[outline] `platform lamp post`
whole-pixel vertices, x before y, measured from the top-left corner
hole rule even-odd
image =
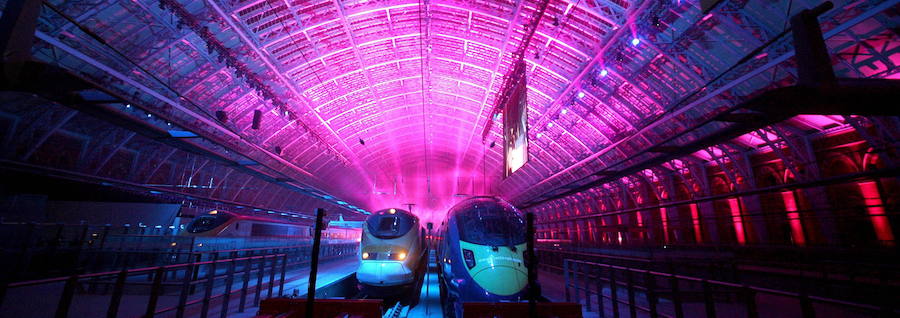
[[[326,213],[325,209],[319,207],[316,211],[316,218],[314,239],[312,248],[311,267],[308,282],[308,290],[306,304],[306,313],[305,317],[313,317],[314,310],[313,310],[315,298],[317,272],[318,266],[321,237],[322,232],[325,226],[324,221],[324,217]]]

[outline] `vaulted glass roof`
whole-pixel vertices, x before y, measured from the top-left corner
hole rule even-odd
[[[36,57],[65,67],[131,95],[183,128],[216,138],[263,163],[261,168],[292,172],[297,182],[369,210],[409,203],[443,213],[454,200],[465,195],[496,193],[518,204],[559,191],[593,173],[655,156],[646,150],[667,136],[679,134],[686,142],[727,128],[724,122],[699,123],[765,89],[793,84],[796,78],[787,17],[822,1],[725,1],[708,13],[702,12],[699,1],[548,0],[543,15],[535,17],[544,0],[249,0],[52,1],[57,12],[44,8],[39,29]],[[899,56],[887,26],[897,18],[884,13],[892,1],[839,1],[821,19],[837,72],[843,77],[887,77],[896,72]],[[500,120],[492,115],[503,82],[520,48],[527,65],[530,162],[507,179],[502,178],[503,153]],[[818,133],[846,125],[844,117],[807,115],[788,120],[798,133]],[[754,132],[730,141],[735,147],[758,148],[766,145],[765,132]],[[262,111],[260,128],[252,128],[255,110]],[[482,130],[490,120],[496,121],[484,140]],[[700,151],[693,159],[710,161],[713,157]]]

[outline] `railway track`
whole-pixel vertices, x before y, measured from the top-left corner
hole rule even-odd
[[[403,305],[398,301],[394,306],[389,309],[384,313],[383,318],[405,318],[409,315],[410,305]]]
[[[395,299],[385,299],[385,305],[390,305],[390,307],[385,310],[382,317],[385,318],[403,318],[408,317],[409,312],[411,308],[408,301],[404,303],[403,298],[399,299],[393,298]],[[370,294],[362,292],[358,292],[358,293],[348,299],[367,299],[372,298]]]
[[[387,308],[383,313],[382,318],[403,318],[408,317],[410,310],[412,306],[410,304],[414,302],[412,297],[417,297],[419,293],[415,290],[412,290],[409,294],[405,294],[388,297],[383,299],[384,304]],[[356,291],[345,299],[378,299],[382,298],[364,291]],[[347,279],[353,279],[353,284],[341,284],[348,286],[356,286],[356,282],[354,277],[347,277]],[[342,294],[340,293],[335,293],[335,295]]]

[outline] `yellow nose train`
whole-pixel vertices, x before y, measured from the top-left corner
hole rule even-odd
[[[359,250],[360,264],[356,275],[361,287],[374,296],[395,294],[404,291],[403,287],[420,287],[426,264],[426,258],[425,233],[417,217],[408,211],[396,208],[391,208],[375,212],[367,218],[364,226]]]

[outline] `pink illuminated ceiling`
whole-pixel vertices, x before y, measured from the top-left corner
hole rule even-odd
[[[339,139],[336,148],[345,150],[351,167],[340,167],[329,161],[311,169],[327,178],[337,175],[346,176],[349,170],[358,175],[357,179],[345,180],[344,188],[359,187],[362,194],[375,189],[374,200],[410,202],[435,208],[444,206],[458,194],[484,193],[484,185],[497,180],[497,166],[502,156],[499,146],[487,151],[479,136],[515,49],[522,45],[525,29],[510,20],[525,21],[536,8],[537,2],[519,1],[434,1],[425,6],[419,1],[399,1],[287,2],[240,2],[228,14],[270,58],[291,85],[290,89],[303,96],[316,115],[304,118],[318,123]],[[600,49],[602,39],[622,25],[628,2],[621,2],[618,16],[595,11],[586,6],[575,7],[563,2],[554,2],[549,12],[568,22],[561,28],[545,20],[530,44],[528,58],[533,65],[530,95],[535,96],[530,109],[538,114],[578,76],[581,70]],[[481,159],[486,159],[491,171],[482,176]],[[287,151],[304,152],[288,143]],[[496,131],[487,142],[500,140]],[[271,23],[285,16],[287,22]],[[540,53],[547,57],[535,59]]]
[[[285,0],[172,0],[204,27],[287,106],[276,108],[230,66],[180,17],[153,1],[113,1],[101,7],[81,6],[69,1],[55,1],[62,9],[143,66],[168,81],[174,89],[209,112],[226,111],[230,118],[223,124],[260,147],[272,152],[310,176],[301,182],[369,209],[413,202],[428,212],[439,211],[464,195],[496,193],[516,202],[554,189],[585,169],[596,169],[603,161],[626,156],[650,139],[628,140],[643,130],[662,135],[688,119],[706,116],[723,104],[730,104],[762,88],[792,83],[790,58],[780,46],[764,51],[732,77],[750,74],[734,86],[716,78],[740,59],[782,31],[787,1],[730,1],[709,15],[702,14],[697,1],[551,0],[523,54],[528,64],[528,85],[531,162],[511,177],[502,181],[502,142],[498,123],[483,142],[481,133],[491,111],[514,51],[522,46],[527,24],[540,0],[401,0],[397,1]],[[849,14],[826,16],[826,28],[863,38],[880,31],[879,1],[834,1]],[[888,76],[895,67],[862,71],[867,61],[843,61],[842,77]],[[830,124],[844,125],[841,117],[793,118],[798,128],[823,130]],[[69,27],[44,31],[68,42],[83,41],[79,49],[86,52],[95,46]],[[740,137],[736,142],[749,148],[763,145],[760,133]],[[683,98],[708,85],[703,102],[679,103]],[[250,128],[254,109],[263,110],[262,129]],[[845,43],[829,42],[837,52],[857,43],[848,39]],[[794,1],[794,12],[821,2]],[[845,24],[866,25],[868,29],[839,28]],[[674,107],[682,111],[672,116],[664,111]],[[851,20],[874,10],[868,19]],[[879,58],[894,63],[891,55]]]

